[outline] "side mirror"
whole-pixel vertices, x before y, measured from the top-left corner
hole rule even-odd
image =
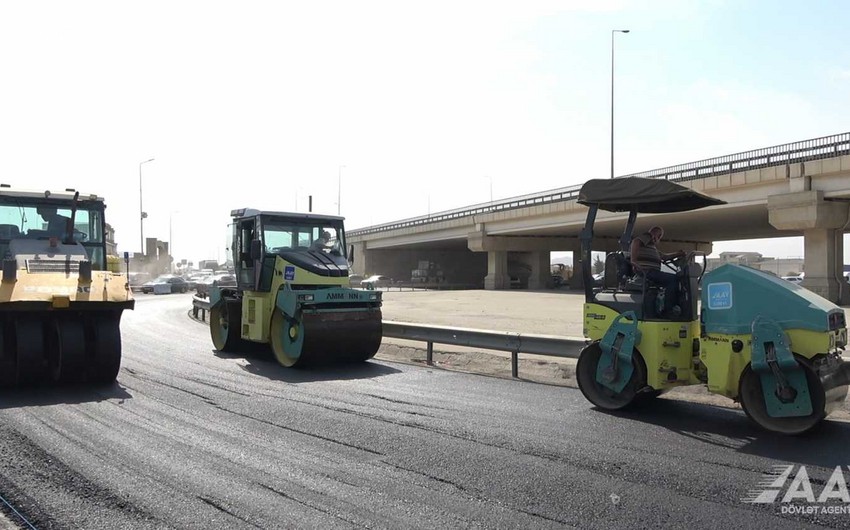
[[[261,259],[263,255],[263,251],[260,239],[255,239],[251,241],[250,250],[250,256],[252,260],[257,260]]]

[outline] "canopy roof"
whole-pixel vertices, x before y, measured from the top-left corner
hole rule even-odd
[[[639,213],[664,213],[688,211],[715,205],[726,204],[723,200],[713,198],[671,181],[638,177],[625,177],[612,179],[591,179],[582,186],[577,202],[584,205],[597,205],[601,209],[614,212],[629,211],[634,209]]]

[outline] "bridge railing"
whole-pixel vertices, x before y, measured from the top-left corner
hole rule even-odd
[[[850,132],[764,148],[622,176],[629,177],[660,178],[673,181],[685,181],[784,164],[803,162],[850,154]],[[487,203],[480,204],[348,231],[349,236],[358,236],[438,222],[476,215],[577,199],[581,184],[568,187],[560,188]]]

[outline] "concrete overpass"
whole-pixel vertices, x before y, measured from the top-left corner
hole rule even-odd
[[[805,286],[835,302],[850,303],[843,277],[843,236],[850,224],[850,132],[628,175],[671,180],[725,201],[729,204],[680,214],[643,215],[638,221],[636,231],[657,223],[665,228],[664,249],[685,248],[710,252],[713,241],[796,236],[804,236]],[[550,281],[550,251],[573,251],[573,264],[578,264],[579,236],[588,209],[576,203],[578,185],[349,231],[347,241],[355,247],[354,271],[370,274],[378,273],[406,279],[422,260],[439,263],[447,283],[483,286],[487,289],[509,289],[512,269],[528,270],[528,288],[545,288]],[[599,242],[598,251],[615,251],[626,215],[600,212],[595,229]]]

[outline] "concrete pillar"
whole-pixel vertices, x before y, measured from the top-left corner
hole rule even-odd
[[[550,255],[549,251],[540,251],[536,252],[532,252],[530,256],[531,273],[528,284],[528,289],[544,289],[553,287],[552,277],[551,272]]]
[[[583,269],[583,263],[580,261],[581,257],[580,245],[578,242],[572,249],[572,268],[573,270],[570,282],[570,289],[575,290],[584,290]]]
[[[508,251],[488,251],[488,272],[484,282],[484,286],[485,290],[498,290],[510,288],[510,278],[507,272],[508,267],[507,262]]]
[[[354,251],[354,257],[353,261],[349,255],[349,259],[351,262],[351,273],[365,276],[367,273],[368,255],[365,242],[359,242],[351,245]]]
[[[835,303],[840,304],[848,302],[846,282],[843,281],[843,230],[848,223],[848,203],[844,202],[825,200],[821,190],[808,190],[768,197],[769,223],[780,230],[792,230],[804,234],[804,267],[805,277],[802,285],[819,295]]]
[[[843,276],[843,232],[839,229],[812,229],[804,231],[804,270],[805,274],[802,286],[840,305],[848,304],[848,285]]]

